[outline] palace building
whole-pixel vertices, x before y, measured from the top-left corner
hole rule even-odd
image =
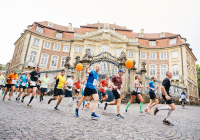
[[[146,61],[146,69],[147,71],[146,76],[151,77],[153,76],[160,80],[164,80],[166,71],[169,70],[173,72],[172,83],[187,89],[187,93],[191,100],[198,101],[198,94],[196,68],[195,62],[197,61],[186,39],[179,34],[175,34],[167,32],[155,33],[145,33],[143,28],[139,33],[133,32],[133,30],[125,27],[114,24],[103,23],[99,23],[83,25],[78,28],[73,27],[71,23],[67,26],[63,26],[47,21],[42,22],[35,22],[27,27],[16,42],[14,43],[15,49],[10,67],[10,72],[12,72],[16,69],[20,70],[21,73],[32,70],[37,66],[40,66],[42,71],[50,71],[62,69],[64,68],[65,60],[67,56],[71,56],[71,65],[75,64],[75,58],[78,56],[82,58],[87,48],[90,48],[92,55],[97,55],[101,52],[108,52],[116,57],[120,56],[121,52],[125,52],[128,59],[134,60],[136,62],[135,66],[138,72],[141,68],[141,63]],[[107,71],[109,66],[106,62],[101,62],[102,68],[102,73]],[[117,72],[117,68],[112,66],[111,70]]]

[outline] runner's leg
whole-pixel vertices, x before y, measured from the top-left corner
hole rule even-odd
[[[138,94],[137,97],[139,99],[140,103],[140,112],[143,112],[142,109],[144,101],[141,94]]]
[[[136,97],[135,95],[131,95],[131,100],[127,103],[126,110],[127,112],[129,105],[130,107],[131,102],[132,104]]]

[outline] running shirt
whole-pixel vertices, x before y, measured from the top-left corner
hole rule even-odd
[[[82,84],[83,88],[81,89],[84,91],[87,83],[86,79]]]
[[[72,87],[73,85],[73,81],[70,77],[67,81],[68,84],[65,86]]]
[[[27,86],[26,85],[28,81],[27,80],[27,76],[23,75],[22,74],[20,78],[22,79],[21,85],[23,86]]]
[[[162,83],[162,86],[164,86],[166,91],[169,96],[170,92],[169,94],[170,91],[170,88],[171,84],[170,80],[167,78],[165,78]]]
[[[100,83],[101,83],[103,88],[100,88],[100,92],[101,92],[105,93],[107,89],[108,85],[108,81],[104,79],[99,82]]]
[[[89,75],[86,86],[86,88],[95,89],[97,85],[97,80],[99,76],[98,72],[97,74],[96,71],[92,70]]]
[[[152,81],[150,82],[149,83],[149,87],[155,89],[154,84],[154,82]],[[155,90],[149,89],[149,92],[155,92]]]
[[[141,87],[136,87],[136,83],[133,90],[134,91],[137,93],[141,93]],[[141,83],[139,82],[138,86],[141,86]]]
[[[66,78],[61,75],[58,75],[56,81],[56,83],[55,88],[60,89],[62,89],[66,81]]]
[[[17,80],[18,74],[16,74],[12,73],[8,75],[8,79],[9,78],[11,79],[7,81],[9,82],[6,83],[11,84],[16,84]],[[13,77],[13,80],[11,80],[12,79]]]
[[[75,89],[80,89],[81,87],[81,82],[75,82],[74,85],[76,85]]]
[[[17,80],[16,85],[16,87],[19,87],[21,83],[19,80]]]
[[[40,76],[40,73],[35,72],[37,71],[33,71],[28,75],[32,75],[30,77],[31,81],[32,81],[36,82]]]
[[[3,85],[4,76],[2,74],[0,77],[0,85]]]
[[[114,85],[118,87],[118,89],[120,89],[122,84],[122,79],[123,81],[122,77],[120,77],[116,75],[117,76],[113,76],[111,80],[114,84]],[[114,90],[116,89],[111,89]]]
[[[43,77],[41,80],[41,88],[48,88],[49,78]]]

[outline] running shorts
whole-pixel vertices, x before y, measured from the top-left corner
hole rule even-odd
[[[15,86],[15,84],[8,84],[6,85],[7,89],[9,89],[13,86]]]
[[[59,95],[63,95],[63,91],[64,90],[60,89],[55,88],[54,91],[54,95],[55,97]]]
[[[155,100],[156,99],[156,95],[155,92],[149,92],[150,98],[150,99],[154,99]]]
[[[119,99],[120,98],[120,94],[116,91],[118,90],[112,90],[113,93],[115,97],[115,99]]]
[[[41,93],[45,93],[46,92],[47,94],[47,88],[41,88]]]
[[[107,95],[107,94],[103,92],[99,92],[101,93],[103,97]]]
[[[169,94],[167,95],[171,97],[170,101],[169,99],[168,101],[165,96],[166,95],[162,95],[163,98],[166,102],[166,104],[170,104],[174,103],[172,98]]]
[[[138,96],[136,95],[140,94],[142,93],[136,92],[133,90],[131,94],[132,95]]]
[[[91,89],[86,87],[84,91],[84,96],[89,96],[93,94],[97,94],[97,93],[96,89]]]

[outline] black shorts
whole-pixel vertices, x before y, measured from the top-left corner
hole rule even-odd
[[[30,82],[28,85],[28,88],[38,87],[36,85],[34,86],[30,85]]]
[[[40,86],[37,86],[37,89],[40,90]]]
[[[166,104],[170,104],[174,103],[172,97],[169,95],[167,95],[171,97],[170,101],[169,99],[168,101],[165,97],[165,95],[162,95],[163,98],[166,102]]]
[[[136,92],[133,90],[131,94],[132,95],[138,96],[136,95],[141,94],[140,92]]]
[[[115,97],[115,99],[119,99],[120,98],[120,94],[116,91],[118,90],[112,90],[113,93]]]
[[[99,92],[101,93],[103,97],[107,95],[107,94],[103,92]]]
[[[41,93],[45,93],[46,92],[47,94],[47,88],[41,88]]]
[[[78,93],[78,95],[80,91],[77,90],[77,89],[75,89],[75,93]]]
[[[63,95],[63,89],[59,89],[55,88],[54,91],[54,95],[55,97],[59,95]]]
[[[150,99],[154,99],[155,100],[156,99],[156,95],[155,92],[149,92],[150,98]]]
[[[20,85],[20,89],[23,88],[23,90],[27,89],[27,87],[25,86]]]
[[[6,85],[7,89],[9,89],[13,86],[15,86],[15,84],[8,84]]]
[[[93,94],[97,94],[97,93],[96,89],[85,88],[84,92],[84,96],[89,96]]]

